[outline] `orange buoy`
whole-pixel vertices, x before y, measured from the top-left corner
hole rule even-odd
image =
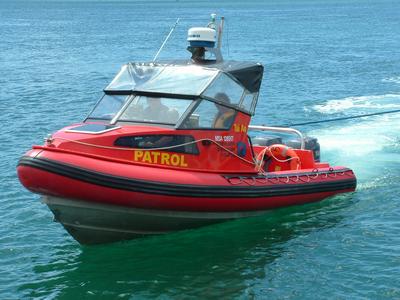
[[[300,159],[296,152],[291,148],[285,145],[281,144],[274,144],[269,147],[270,152],[272,157],[273,158],[279,162],[283,162],[279,160],[286,160],[290,161],[290,170],[296,170],[300,169],[301,166]]]

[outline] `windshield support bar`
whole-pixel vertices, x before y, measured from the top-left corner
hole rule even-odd
[[[194,100],[198,98],[198,96],[192,95],[171,94],[169,93],[148,92],[144,91],[108,91],[104,90],[104,93],[108,95],[131,95],[133,94],[143,96],[165,98],[185,99]]]
[[[119,91],[115,90],[117,91],[111,90],[113,91],[107,90],[103,90],[104,93],[108,95],[130,95],[135,92],[129,90],[123,90]]]
[[[121,108],[116,114],[110,122],[111,125],[115,125],[117,122],[119,118],[132,101],[135,99],[136,95],[131,95],[126,101],[124,105]]]

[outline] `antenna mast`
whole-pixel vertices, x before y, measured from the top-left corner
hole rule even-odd
[[[157,59],[160,53],[167,42],[171,35],[175,29],[180,20],[180,18],[178,18],[175,23],[173,27],[171,29],[169,33],[165,39],[161,46],[156,54],[153,59],[153,63]]]
[[[224,19],[226,19],[222,16],[221,15],[221,19],[218,29],[218,39],[217,48],[220,49],[221,49],[222,43],[222,37],[224,25]]]

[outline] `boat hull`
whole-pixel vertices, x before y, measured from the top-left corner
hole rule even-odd
[[[350,169],[338,167],[318,170],[277,172],[268,175],[242,174],[191,173],[187,171],[168,171],[104,161],[72,155],[56,157],[53,153],[39,152],[32,152],[20,160],[17,170],[20,181],[27,189],[44,196],[43,200],[53,212],[55,217],[77,241],[83,244],[103,243],[194,228],[234,219],[259,215],[276,208],[319,201],[335,194],[354,191],[356,184],[355,176]]]
[[[143,209],[105,204],[100,204],[92,202],[61,198],[49,196],[43,196],[42,200],[50,209],[53,212],[55,221],[61,223],[74,239],[83,244],[94,244],[107,243],[138,238],[147,236],[164,234],[181,230],[196,228],[235,219],[261,215],[266,211],[226,212],[195,212]]]

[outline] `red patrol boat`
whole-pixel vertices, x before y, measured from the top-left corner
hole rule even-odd
[[[258,215],[275,208],[318,201],[335,194],[355,191],[356,179],[351,169],[319,162],[319,145],[315,139],[305,137],[295,129],[258,126],[249,125],[257,103],[263,72],[262,64],[222,60],[219,43],[215,48],[217,32],[214,21],[208,28],[193,28],[189,30],[189,51],[193,54],[190,60],[126,64],[104,91],[104,95],[83,122],[62,129],[48,137],[44,145],[35,146],[20,159],[17,169],[20,181],[28,190],[41,195],[55,217],[76,240],[84,244],[103,243],[197,227],[233,219]],[[249,130],[261,130],[269,132],[267,136],[249,138]],[[294,133],[300,137],[295,141],[283,141],[282,136]],[[218,31],[220,38],[222,29],[221,25]]]

